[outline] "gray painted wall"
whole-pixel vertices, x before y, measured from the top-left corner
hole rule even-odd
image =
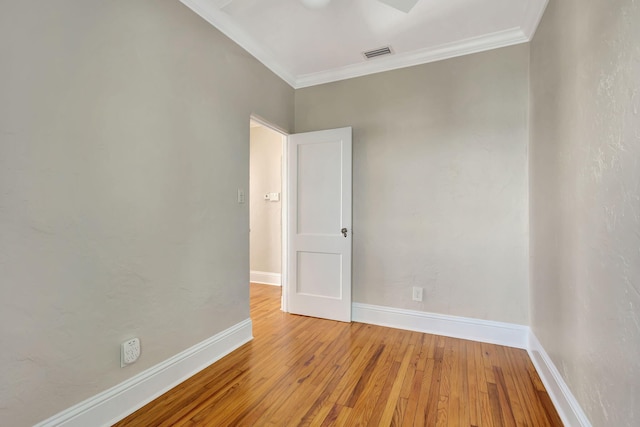
[[[293,129],[294,92],[259,63],[175,0],[98,2],[65,0],[52,3],[6,2],[0,5],[0,343],[0,418],[5,425],[30,425],[116,384],[248,317],[249,206],[236,204],[236,188],[249,189],[249,114],[254,113],[285,129]],[[531,325],[595,426],[640,424],[640,313],[640,51],[640,10],[634,0],[552,1],[531,47],[531,104],[528,97],[529,46],[525,45],[299,90],[295,94],[295,127],[297,132],[345,126],[354,126],[354,301]],[[119,342],[134,335],[142,338],[143,354],[139,362],[123,370],[119,366]],[[527,190],[527,105],[531,105],[529,194]],[[411,302],[411,286],[425,287],[425,302]],[[531,217],[531,275],[528,268],[528,213]]]
[[[595,0],[587,3],[576,0],[551,1],[531,46],[531,145],[530,152],[532,328],[551,357],[594,426],[640,426],[640,241],[640,4],[632,0]]]
[[[257,61],[175,0],[60,1],[52,2],[0,2],[0,238],[0,425],[28,426],[112,386],[247,318],[249,266],[249,206],[236,204],[237,188],[249,189],[249,116],[253,112],[287,130],[293,126],[293,90]],[[132,335],[142,338],[142,356],[136,364],[121,370],[119,363],[119,343]]]
[[[300,132],[353,125],[353,297],[355,302],[524,324],[528,324],[528,204],[527,200],[528,74],[529,49],[526,44],[465,57],[297,90],[295,96],[295,130]],[[411,300],[413,286],[425,287],[424,302]]]

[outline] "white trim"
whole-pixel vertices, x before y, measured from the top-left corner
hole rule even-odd
[[[535,34],[535,33],[545,11],[549,0],[541,0],[542,5],[539,4],[539,2],[534,2],[530,1],[527,4],[523,21],[521,28],[523,32],[530,42]]]
[[[277,273],[257,271],[252,270],[250,273],[250,282],[269,285],[281,286],[281,274]]]
[[[529,334],[528,351],[529,355],[560,417],[565,425],[569,427],[575,426],[586,427],[591,427],[591,424],[551,359],[548,355],[535,335],[531,330]]]
[[[198,372],[202,370],[252,339],[252,324],[251,319],[247,319],[170,358],[101,393],[65,410],[50,418],[39,423],[35,427],[45,427],[62,426],[66,427],[109,426],[122,419]]]
[[[289,263],[288,252],[289,254],[288,237],[290,232],[289,225],[289,175],[288,158],[289,134],[285,134],[282,139],[282,145],[281,170],[282,174],[281,187],[282,192],[281,211],[281,283],[282,290],[281,293],[281,310],[286,313],[289,310],[288,305],[288,295],[289,291],[288,284],[288,274]]]
[[[232,3],[235,0],[213,0],[217,8],[222,9]]]
[[[419,50],[406,53],[392,55],[369,62],[354,64],[343,67],[321,72],[297,76],[294,88],[297,89],[387,71],[417,65],[434,62],[442,60],[528,42],[529,40],[520,28],[515,28],[506,30]]]
[[[548,0],[541,0],[544,4],[540,8],[540,2],[529,1],[523,17],[523,24],[517,27],[419,50],[377,59],[372,62],[363,62],[335,69],[302,75],[295,75],[275,59],[273,53],[269,51],[245,31],[235,24],[229,15],[210,0],[179,0],[184,4],[224,34],[249,53],[292,87],[296,89],[397,69],[410,66],[428,63],[522,43],[530,41],[542,16]]]
[[[59,427],[110,426],[241,346],[252,339],[252,319],[247,319],[222,332],[99,394],[61,412],[33,427]],[[477,341],[526,349],[563,423],[569,427],[591,427],[591,424],[551,359],[529,327],[513,324],[364,304],[353,302],[352,321]]]
[[[259,125],[270,129],[282,135],[283,138],[285,138],[290,134],[286,130],[278,126],[271,123],[265,119],[258,115],[253,112],[250,116],[250,122],[252,121]]]
[[[446,315],[358,303],[353,303],[353,321],[389,327],[470,340],[526,349],[563,423],[568,427],[591,427],[591,424],[551,359],[528,326],[469,318]]]
[[[228,37],[291,86],[295,88],[295,77],[290,73],[276,61],[272,59],[273,55],[265,49],[243,30],[234,24],[227,14],[216,7],[214,3],[206,0],[179,0],[185,5]]]
[[[353,321],[420,332],[507,346],[526,349],[529,328],[527,326],[469,318],[387,307],[364,304],[354,302],[352,314]]]

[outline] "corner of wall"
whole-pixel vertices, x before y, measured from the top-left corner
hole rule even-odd
[[[591,427],[591,423],[588,419],[559,372],[532,330],[530,330],[528,340],[528,353],[557,411],[563,422],[566,426],[587,427]]]

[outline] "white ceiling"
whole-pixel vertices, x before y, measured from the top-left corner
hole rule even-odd
[[[468,54],[529,41],[534,33],[548,0],[419,0],[409,14],[399,11],[377,0],[332,0],[325,8],[309,9],[298,0],[180,0],[245,49],[293,87],[299,88]],[[364,59],[363,52],[389,45],[395,54],[368,60]]]

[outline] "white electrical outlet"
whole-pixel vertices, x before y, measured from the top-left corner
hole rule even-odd
[[[419,287],[413,287],[413,294],[412,299],[415,301],[422,301],[423,299],[423,288]]]
[[[137,338],[133,338],[126,341],[121,344],[121,367],[124,367],[135,362],[139,357],[141,353],[141,349],[140,340]]]

